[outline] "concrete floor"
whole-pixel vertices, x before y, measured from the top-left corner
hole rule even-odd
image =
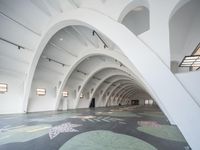
[[[131,106],[127,107],[115,107],[107,108],[85,109],[73,110],[69,111],[34,113],[23,115],[0,115],[0,150],[58,150],[56,149],[65,150],[103,150],[101,149],[110,150],[183,150],[189,150],[189,146],[176,126],[171,126],[163,113],[155,106],[144,106],[140,107]]]

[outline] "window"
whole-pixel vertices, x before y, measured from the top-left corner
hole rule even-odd
[[[195,49],[191,56],[185,56],[179,66],[180,67],[190,67],[190,70],[198,70],[200,67],[200,42]]]
[[[68,91],[63,91],[62,93],[63,97],[68,97],[68,93],[69,95]]]
[[[83,99],[84,97],[84,96],[82,92],[81,91],[80,98]]]
[[[37,88],[36,90],[36,94],[39,96],[45,96],[46,94],[46,89],[42,88]]]
[[[147,100],[145,100],[145,105],[148,105],[149,103],[149,101]]]
[[[144,104],[145,102],[145,105],[153,105],[154,101],[152,100],[145,100]]]
[[[8,92],[8,84],[2,83],[0,83],[0,93],[3,94],[6,92]]]

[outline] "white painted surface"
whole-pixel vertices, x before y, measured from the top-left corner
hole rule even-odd
[[[200,85],[200,78],[199,80],[200,75],[200,71],[194,71],[196,72],[180,73],[176,74],[177,77],[181,82],[186,89],[192,96],[198,104],[200,107],[200,88],[199,83]]]

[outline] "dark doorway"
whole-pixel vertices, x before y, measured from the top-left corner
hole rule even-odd
[[[131,103],[131,105],[139,105],[139,100],[132,100]]]
[[[90,105],[90,108],[95,108],[95,98],[92,98]]]

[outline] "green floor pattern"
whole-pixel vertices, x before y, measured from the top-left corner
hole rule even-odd
[[[156,148],[149,144],[144,141],[134,137],[122,134],[115,133],[110,131],[102,130],[97,130],[95,131],[91,131],[80,134],[72,138],[63,145],[59,150],[157,150]]]
[[[97,112],[96,115],[102,115],[116,117],[140,117],[140,116],[131,112],[121,111],[117,111],[115,112]]]
[[[0,145],[7,144],[7,143],[24,142],[37,138],[44,135],[48,133],[48,132],[51,127],[51,125],[45,124],[40,124],[42,125],[25,126],[14,127],[13,129],[8,129],[7,132],[5,128],[5,131],[0,131]]]
[[[32,122],[48,122],[46,123],[61,121],[65,120],[65,119],[80,115],[81,114],[73,113],[66,113],[62,114],[59,114],[53,115],[46,117],[38,118],[29,120]]]
[[[165,117],[163,113],[161,112],[143,112],[145,113],[140,113],[138,114],[143,115],[149,117],[153,117],[164,118]]]
[[[145,126],[139,127],[136,129],[147,134],[149,134],[153,136],[168,140],[170,140],[180,142],[186,142],[184,138],[176,126],[164,125],[160,125],[159,127]]]

